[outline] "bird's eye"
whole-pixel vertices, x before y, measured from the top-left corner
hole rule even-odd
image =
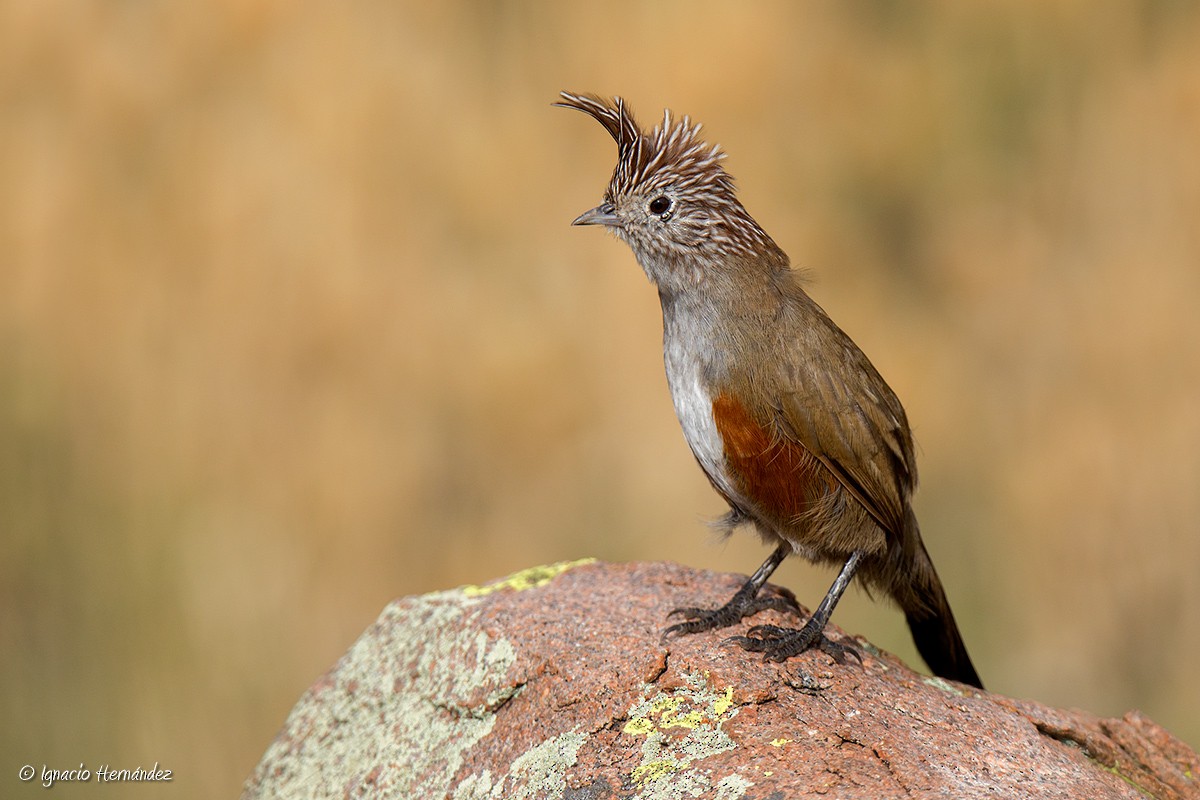
[[[654,214],[658,215],[662,215],[668,212],[671,207],[671,203],[670,199],[664,196],[658,196],[651,201],[649,205],[649,211]]]

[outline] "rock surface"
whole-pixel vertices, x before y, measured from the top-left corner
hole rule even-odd
[[[1200,798],[1200,756],[1137,712],[1108,720],[981,692],[915,673],[891,656],[856,639],[864,663],[835,664],[822,652],[807,653],[777,665],[721,641],[747,626],[659,642],[667,612],[676,606],[725,602],[745,576],[702,572],[671,564],[608,564],[586,561],[529,569],[497,583],[401,599],[391,604],[342,659],[302,697],[245,787],[243,798],[526,798],[574,800],[682,798],[781,800],[792,798]],[[755,621],[795,624],[770,611]],[[845,634],[831,626],[831,637],[845,642]]]

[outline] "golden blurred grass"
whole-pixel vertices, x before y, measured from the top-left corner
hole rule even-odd
[[[2,3],[0,16],[0,637],[6,793],[20,764],[167,766],[178,798],[234,794],[301,691],[331,664],[390,598],[485,579],[561,558],[664,559],[747,573],[765,553],[750,535],[713,545],[700,520],[721,510],[677,433],[661,372],[657,300],[623,245],[565,223],[597,200],[613,163],[611,142],[587,120],[548,107],[560,87],[623,94],[649,123],[665,104],[696,117],[725,145],[748,207],[814,280],[811,291],[866,350],[905,400],[922,449],[922,524],[984,678],[993,690],[1113,715],[1136,705],[1189,741],[1200,744],[1200,706],[1190,668],[1200,657],[1200,134],[1200,7],[1184,2],[833,3],[485,4]],[[836,621],[916,660],[898,615],[854,596]],[[812,603],[832,576],[798,564],[779,576]],[[122,786],[56,789],[123,797]]]

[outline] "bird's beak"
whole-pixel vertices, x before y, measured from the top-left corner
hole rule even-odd
[[[599,206],[583,213],[573,220],[572,225],[603,225],[611,227],[615,227],[620,224],[619,220],[615,214],[613,205],[610,203],[604,203]]]

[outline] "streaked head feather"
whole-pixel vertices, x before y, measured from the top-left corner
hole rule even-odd
[[[621,97],[607,98],[564,91],[555,105],[582,111],[598,121],[618,144],[618,160],[603,199],[616,208],[624,223],[615,232],[630,244],[647,274],[662,286],[668,272],[690,271],[693,281],[700,279],[705,261],[711,262],[715,254],[727,258],[759,257],[775,267],[787,267],[787,257],[751,217],[736,197],[734,181],[721,164],[726,156],[719,145],[706,143],[700,136],[701,126],[689,117],[676,118],[665,109],[661,123],[649,131],[643,131]],[[664,193],[678,205],[678,212],[672,211],[671,225],[659,225],[647,215],[642,220],[632,211],[632,207]]]

